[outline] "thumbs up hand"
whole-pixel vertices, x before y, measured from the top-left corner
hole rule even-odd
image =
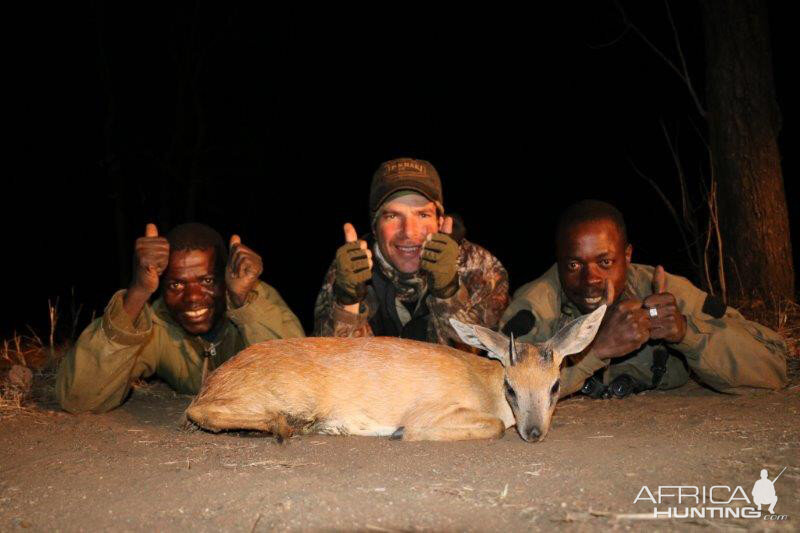
[[[158,289],[160,276],[166,270],[169,259],[169,244],[165,237],[159,237],[157,228],[155,224],[147,223],[144,237],[140,237],[135,241],[133,278],[129,290],[150,296]]]
[[[421,254],[420,269],[428,273],[430,277],[430,290],[434,297],[441,298],[451,298],[459,288],[458,271],[458,260],[460,252],[459,244],[451,236],[453,225],[453,219],[449,216],[444,218],[440,231],[434,234],[429,234]]]
[[[666,291],[666,276],[663,266],[659,265],[655,269],[652,284],[653,294],[644,299],[643,306],[649,313],[651,326],[650,339],[662,339],[671,343],[677,343],[684,339],[687,325],[685,316],[680,312],[674,295]]]
[[[372,257],[372,251],[368,249],[366,241],[358,239],[356,231],[352,224],[346,223],[344,227],[345,244],[340,247],[336,253],[335,265],[336,273],[334,288],[336,299],[339,304],[347,306],[359,303],[364,300],[367,294],[366,282],[371,279],[373,262]]]
[[[239,235],[232,235],[229,242],[229,254],[225,272],[225,280],[228,296],[236,307],[240,307],[246,303],[247,297],[256,285],[263,270],[263,262],[261,257],[250,248],[242,244]]]
[[[148,223],[145,230],[145,235],[136,240],[134,250],[134,260],[132,280],[123,298],[123,307],[132,320],[136,320],[146,303],[159,286],[160,277],[168,266],[170,251],[169,243],[165,237],[159,237],[156,224]]]
[[[652,282],[652,288],[653,294],[661,294],[665,292],[666,280],[666,275],[663,266],[659,265],[655,267],[654,274]]]

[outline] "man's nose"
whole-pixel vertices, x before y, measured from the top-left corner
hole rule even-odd
[[[584,271],[584,282],[588,285],[599,285],[604,283],[604,279],[600,270],[599,267],[590,264]]]
[[[403,227],[404,237],[414,239],[418,237],[422,234],[422,226],[421,222],[414,217],[406,217]]]
[[[185,293],[185,301],[190,302],[194,302],[201,301],[204,297],[203,291],[203,287],[198,283],[188,283]]]

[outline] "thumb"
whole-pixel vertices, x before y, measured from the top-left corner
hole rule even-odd
[[[613,284],[610,279],[606,279],[605,283],[604,298],[605,303],[608,307],[614,302],[615,294],[615,289]]]
[[[357,233],[354,227],[351,223],[345,223],[343,227],[345,239],[346,243],[350,243],[358,241]]]
[[[156,225],[152,223],[148,223],[146,226],[145,233],[145,237],[158,237],[158,231]]]
[[[231,236],[229,243],[229,249],[231,250],[236,246],[241,244],[241,240],[239,236],[235,234]]]
[[[447,234],[452,234],[453,228],[453,218],[449,216],[445,216],[444,219],[440,232]]]
[[[652,289],[654,294],[660,294],[665,291],[666,277],[665,272],[663,266],[659,265],[655,269],[652,284]]]

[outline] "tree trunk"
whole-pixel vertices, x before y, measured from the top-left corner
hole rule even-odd
[[[726,274],[730,297],[761,298],[769,303],[773,297],[794,299],[794,277],[788,213],[777,138],[780,128],[780,118],[774,88],[767,6],[765,0],[703,0],[702,4],[705,35],[708,121],[714,169],[718,180],[718,196],[720,223],[724,246]]]

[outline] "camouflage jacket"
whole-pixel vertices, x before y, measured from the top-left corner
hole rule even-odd
[[[229,304],[225,318],[218,327],[214,342],[187,333],[180,324],[174,321],[162,298],[158,298],[152,305],[146,304],[135,321],[126,313],[122,305],[123,290],[118,291],[111,299],[102,317],[91,323],[64,357],[59,367],[56,383],[56,393],[62,408],[73,413],[86,411],[104,412],[119,406],[127,396],[133,381],[156,374],[179,393],[194,394],[200,389],[204,358],[208,360],[208,369],[212,370],[249,345],[270,339],[305,336],[298,320],[275,289],[263,282],[259,282],[244,305],[234,309]]]
[[[679,310],[687,318],[687,331],[681,343],[665,344],[660,341],[650,341],[628,356],[609,360],[602,360],[590,354],[569,358],[561,373],[561,397],[580,390],[585,380],[601,369],[603,382],[607,384],[620,374],[627,374],[645,384],[652,383],[654,354],[665,346],[673,355],[667,359],[666,372],[658,385],[658,389],[670,389],[684,384],[690,379],[690,370],[701,381],[717,390],[731,392],[733,387],[782,388],[787,382],[786,345],[778,334],[766,327],[746,319],[737,311],[705,293],[683,277],[667,274],[665,290],[675,296]],[[530,311],[533,316],[533,328],[518,340],[529,342],[542,342],[550,338],[564,325],[581,314],[564,293],[561,287],[557,269],[555,264],[542,276],[518,289],[502,320],[504,326],[521,311]],[[653,266],[631,264],[628,270],[626,288],[623,296],[642,300],[652,294]]]
[[[377,267],[373,268],[372,278],[365,301],[361,303],[359,314],[350,313],[342,308],[335,300],[333,288],[335,277],[335,263],[329,268],[316,301],[314,336],[357,337],[379,335],[413,338],[446,345],[460,345],[460,340],[448,320],[452,317],[466,323],[477,324],[496,329],[501,316],[509,301],[507,272],[500,262],[485,249],[466,240],[461,240],[458,263],[459,289],[451,298],[441,299],[424,292],[417,309],[404,311],[402,302],[393,297],[393,289]],[[411,314],[411,321],[404,324],[396,319],[403,313]],[[417,331],[412,331],[414,324],[418,324]]]

